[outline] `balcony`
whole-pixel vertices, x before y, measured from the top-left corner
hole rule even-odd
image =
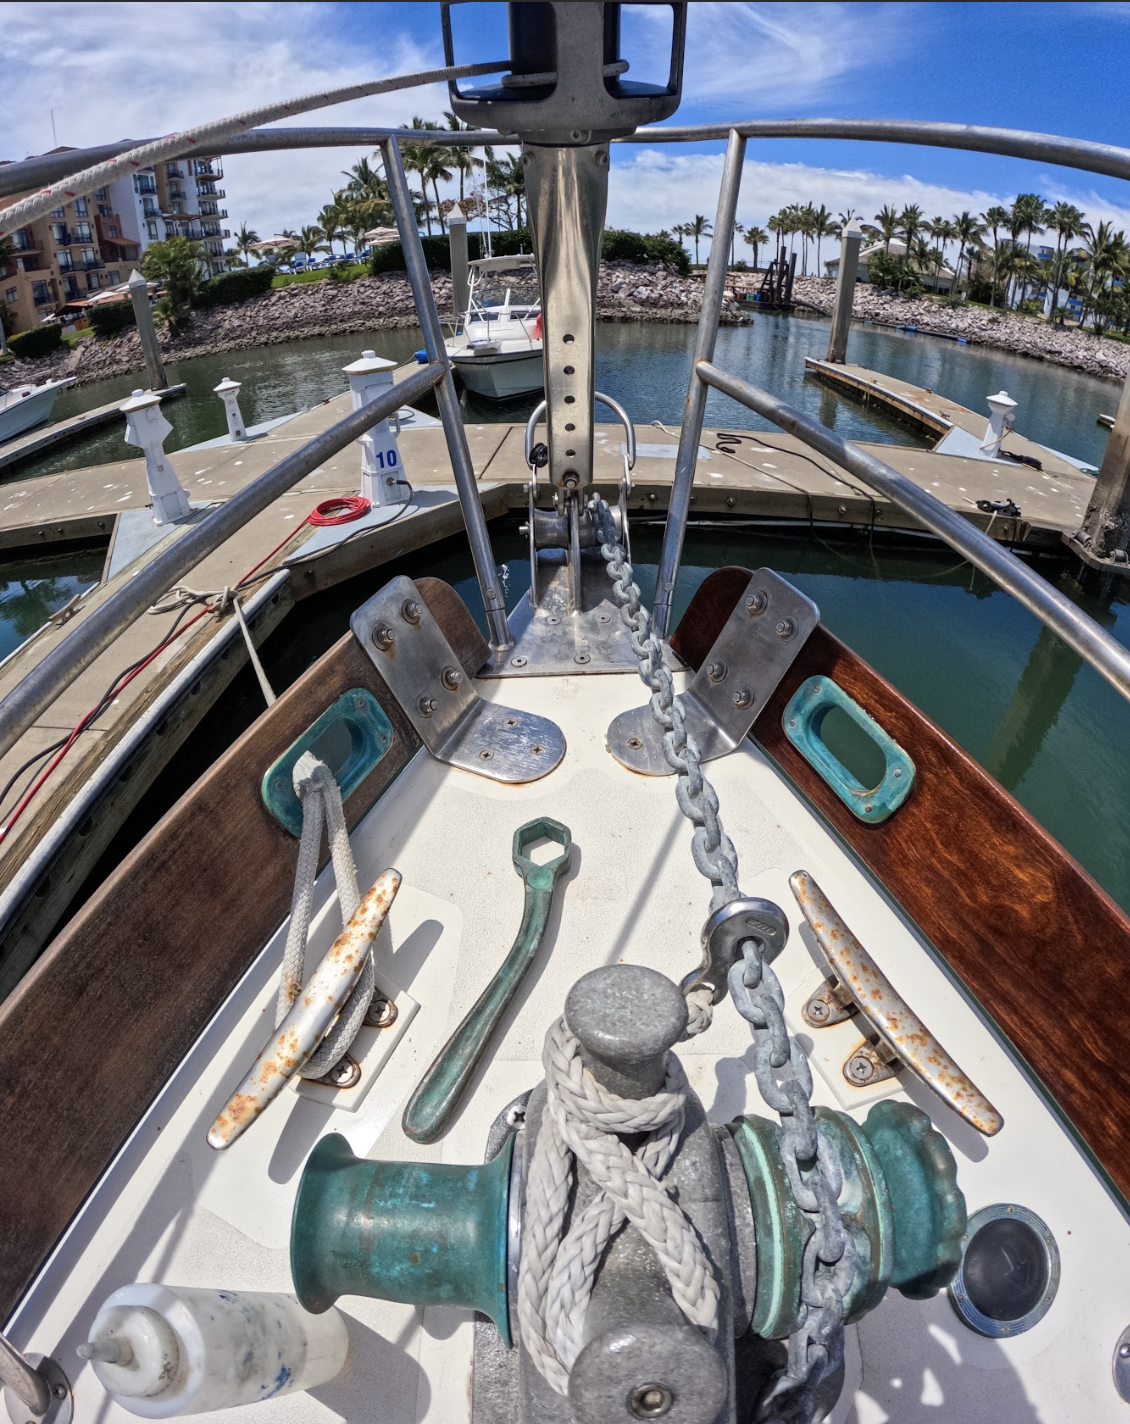
[[[92,261],[87,261],[82,264],[82,270],[90,271],[102,268],[106,264],[100,259],[96,259]]]
[[[10,240],[12,246],[16,253],[37,252],[42,250],[42,244],[30,229],[21,229],[12,234]]]
[[[211,184],[202,184],[198,183],[197,188],[198,196],[204,199],[204,197],[221,199],[226,197],[226,191],[215,187]]]
[[[33,302],[36,307],[49,306],[55,305],[55,299],[49,289],[44,291],[37,291],[33,289]]]
[[[182,178],[185,176],[184,171],[177,162],[168,162],[166,165],[166,173],[169,178]]]

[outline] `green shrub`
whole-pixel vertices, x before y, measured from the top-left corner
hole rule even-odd
[[[683,276],[690,272],[690,260],[682,246],[667,233],[651,234],[641,234],[626,230],[607,229],[603,236],[602,256],[605,261],[638,263],[663,262],[673,267]]]
[[[62,346],[62,326],[55,323],[17,334],[9,339],[9,348],[14,355],[21,359],[36,359],[54,353]]]
[[[378,246],[369,257],[369,273],[375,276],[386,272],[405,271],[406,267],[401,243],[397,241]],[[427,266],[430,272],[450,272],[450,247],[447,235],[422,236],[421,241]],[[481,234],[470,232],[468,236],[468,253],[471,260],[477,259],[484,254]],[[510,255],[499,246],[499,239],[511,234],[493,234],[493,247],[495,255]],[[516,246],[511,250],[518,251]]]
[[[89,319],[91,328],[95,336],[101,339],[107,339],[126,329],[136,325],[136,316],[131,299],[109,303],[97,304],[89,308]]]
[[[236,269],[218,275],[203,283],[193,299],[193,306],[199,309],[242,303],[271,289],[276,270],[272,265],[264,263],[251,268]]]
[[[603,236],[603,256],[604,260],[640,263],[665,262],[684,276],[690,271],[689,258],[681,245],[666,233],[640,234],[623,230],[608,229]],[[532,239],[528,227],[494,233],[490,239],[494,256],[509,256],[533,252]],[[371,275],[406,270],[401,243],[395,242],[377,248],[368,261]],[[448,236],[443,235],[421,238],[428,269],[434,272],[450,272],[450,250]],[[481,233],[469,232],[468,237],[469,258],[473,260],[486,255]]]
[[[332,267],[325,270],[325,274],[329,280],[338,283],[349,283],[367,275],[369,268],[363,264],[355,264],[343,261],[336,264]]]

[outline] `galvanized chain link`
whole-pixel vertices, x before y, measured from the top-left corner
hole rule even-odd
[[[738,1011],[749,1022],[753,1034],[755,1079],[764,1102],[780,1116],[780,1150],[792,1193],[812,1226],[803,1257],[798,1324],[788,1339],[788,1363],[768,1384],[755,1408],[754,1424],[809,1424],[816,1412],[818,1388],[843,1360],[843,1300],[854,1278],[854,1242],[844,1227],[838,1201],[843,1183],[837,1155],[820,1132],[811,1106],[812,1078],[808,1059],[784,1022],[784,993],[770,964],[763,960],[756,939],[742,943],[743,960],[730,968],[727,987]],[[717,794],[702,773],[698,747],[687,731],[659,639],[653,633],[607,503],[598,497],[593,502],[594,517],[615,594],[644,683],[651,689],[650,710],[663,731],[664,758],[678,774],[676,795],[680,809],[696,826],[693,850],[696,867],[712,881],[711,912],[739,898],[737,853],[721,824]],[[696,1032],[710,1025],[708,1002],[687,1005],[699,1014]]]

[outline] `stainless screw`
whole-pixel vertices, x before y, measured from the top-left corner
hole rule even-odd
[[[727,665],[723,660],[719,659],[709,664],[707,670],[707,674],[710,681],[716,684],[722,682],[726,678],[728,671]]]
[[[537,755],[543,754],[544,750],[543,746],[539,745],[535,745],[530,748],[532,754]]]
[[[726,503],[727,507],[733,509],[736,505],[736,499],[732,496],[727,496]]]
[[[387,651],[394,645],[395,637],[390,627],[384,624],[379,624],[373,629],[372,638],[374,643],[381,651]]]
[[[892,773],[894,779],[901,779],[903,773],[901,768],[895,767]]]
[[[828,1004],[822,999],[814,998],[804,1006],[803,1015],[809,1022],[822,1023],[828,1019],[830,1012]]]
[[[325,1084],[338,1088],[352,1088],[361,1078],[361,1068],[355,1060],[347,1052],[320,1081]]]
[[[437,704],[434,698],[422,694],[417,700],[417,709],[422,716],[429,717],[435,712]]]
[[[759,589],[745,599],[745,604],[747,612],[750,616],[755,616],[763,612],[767,606],[768,598],[766,593]]]
[[[866,803],[864,806],[865,813],[871,813],[873,810],[873,803]]]
[[[524,1125],[526,1116],[526,1111],[524,1107],[513,1105],[506,1111],[505,1120],[507,1125],[513,1127],[519,1127]]]
[[[782,618],[775,626],[775,631],[778,637],[784,640],[789,640],[794,636],[797,630],[795,621],[790,618]]]
[[[643,747],[643,743],[641,739],[633,736],[627,739],[627,745],[630,749],[637,750]]]
[[[608,624],[611,620],[611,615],[607,613],[602,613],[598,615],[597,621],[603,624]]]
[[[668,1387],[657,1383],[647,1383],[636,1388],[630,1396],[629,1403],[632,1413],[637,1417],[643,1419],[657,1419],[668,1413],[674,1401],[674,1395]]]
[[[419,603],[414,600],[410,599],[404,602],[401,609],[401,613],[404,620],[412,624],[419,624],[421,617],[421,609]]]
[[[377,993],[372,999],[366,1013],[364,1022],[368,1027],[385,1028],[390,1026],[397,1020],[398,1012],[396,1004]]]
[[[849,1060],[848,1071],[854,1081],[861,1084],[870,1081],[874,1074],[874,1066],[868,1058],[861,1055],[855,1055]]]
[[[485,761],[492,759],[494,755],[493,751],[488,749],[484,749],[479,752],[479,758]]]
[[[528,659],[524,656],[519,655],[512,658],[511,663],[512,666],[518,668],[524,667],[527,665]]]
[[[790,728],[795,728],[796,724],[796,718],[790,718],[788,724]]]
[[[462,681],[462,673],[454,667],[449,666],[444,668],[441,674],[441,681],[446,690],[453,692],[457,690]]]
[[[847,513],[847,508],[845,504],[840,504],[837,511],[839,515],[843,515]]]
[[[587,664],[591,659],[590,654],[581,652],[575,655],[574,660],[576,664]]]
[[[733,702],[735,707],[740,710],[745,709],[752,705],[753,699],[752,689],[747,688],[743,688],[733,694]]]
[[[1118,1353],[1120,1358],[1125,1359],[1130,1358],[1130,1344],[1124,1343],[1119,1348]]]

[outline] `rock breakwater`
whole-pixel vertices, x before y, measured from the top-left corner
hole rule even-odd
[[[969,305],[951,306],[929,297],[899,297],[860,283],[856,288],[853,304],[853,317],[896,325],[912,325],[922,330],[962,337],[970,344],[991,347],[1079,370],[1105,379],[1122,381],[1130,368],[1130,345],[1072,328],[1056,326],[1031,317]],[[831,279],[797,277],[793,293],[799,305],[826,315],[832,312],[835,282]]]
[[[162,355],[166,362],[331,335],[380,331],[418,325],[418,317],[407,276],[395,272],[348,282],[320,281],[287,285],[238,305],[199,310],[179,332],[158,331]],[[700,277],[685,278],[664,264],[602,264],[598,280],[597,318],[604,321],[698,322],[704,286]],[[71,376],[82,384],[144,368],[138,333],[131,328],[108,340],[86,339],[52,357],[7,364],[5,378],[13,383]],[[452,280],[439,273],[433,279],[433,290],[441,317],[452,318]],[[730,292],[724,303],[722,321],[731,325],[748,321]],[[514,301],[532,300],[537,294],[536,280],[510,282]]]

